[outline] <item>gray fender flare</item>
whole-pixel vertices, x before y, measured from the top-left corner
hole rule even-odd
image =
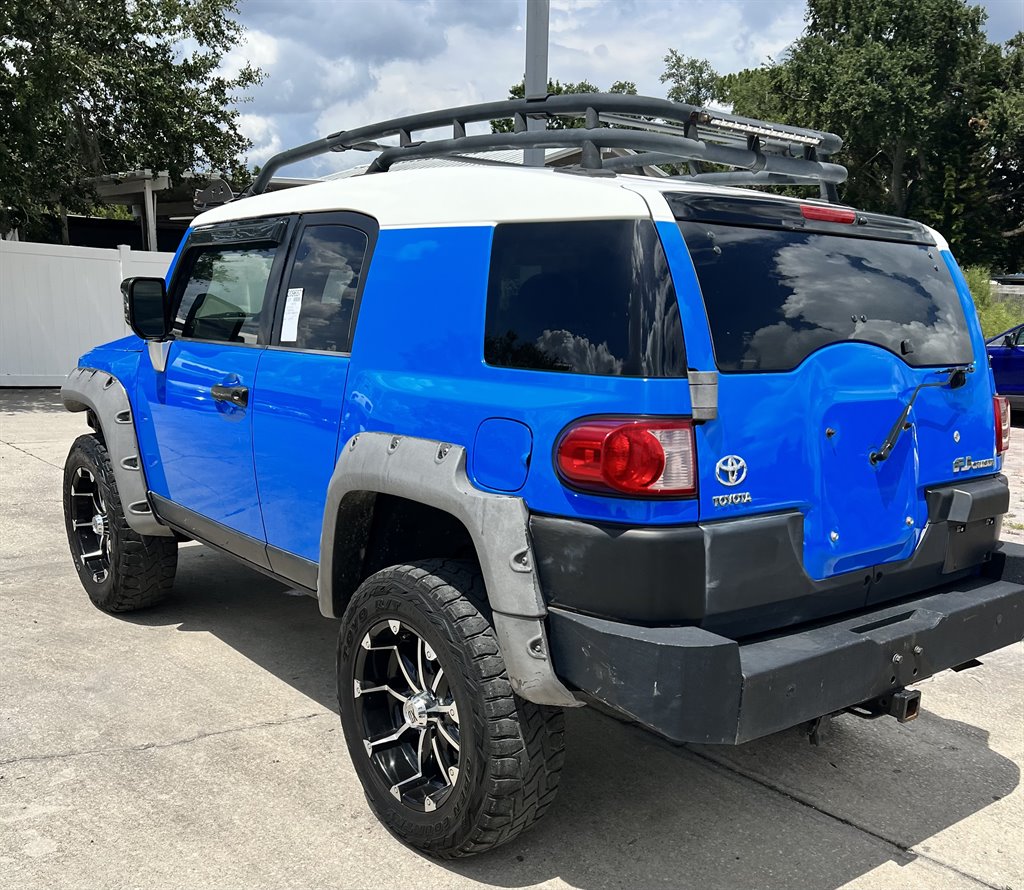
[[[337,534],[345,535],[347,523],[366,519],[368,494],[388,494],[425,504],[453,515],[465,525],[475,545],[493,615],[494,628],[512,688],[520,697],[538,704],[572,707],[581,705],[555,675],[543,621],[547,613],[538,581],[528,529],[528,512],[522,498],[485,493],[471,485],[466,472],[466,450],[460,446],[424,439],[381,433],[363,433],[352,437],[343,448],[328,487],[321,541],[318,598],[322,614],[334,618],[335,558],[340,559],[339,572],[346,575],[346,562],[358,555],[361,530],[353,529],[351,553],[334,554]],[[343,500],[346,504],[342,528],[337,528]]]
[[[173,536],[173,532],[157,520],[152,511],[148,498],[148,489],[134,427],[133,415],[127,392],[119,380],[105,371],[80,367],[71,372],[61,388],[61,398],[66,409],[73,412],[91,410],[101,429],[128,524],[137,534],[151,536]]]

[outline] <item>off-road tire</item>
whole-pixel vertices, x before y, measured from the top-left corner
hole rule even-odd
[[[163,599],[172,588],[177,564],[177,540],[173,537],[139,535],[127,523],[106,446],[95,434],[79,436],[72,445],[64,469],[63,500],[66,528],[73,561],[82,584],[94,604],[102,610],[113,613],[133,611],[151,606]],[[109,541],[109,567],[103,580],[97,580],[95,573],[81,560],[81,546],[74,524],[75,511],[72,504],[72,488],[80,467],[93,477],[105,508]]]
[[[451,560],[428,560],[386,568],[367,579],[355,593],[342,618],[337,660],[340,715],[350,755],[372,811],[393,834],[409,845],[437,858],[456,858],[482,853],[514,839],[546,813],[556,795],[564,758],[564,721],[561,709],[535,705],[517,697],[512,690],[490,621],[482,577],[472,564]],[[461,747],[457,778],[434,812],[416,810],[392,796],[383,771],[372,761],[363,736],[367,735],[355,716],[354,666],[359,646],[372,629],[393,618],[419,636],[433,651],[451,681],[450,691],[459,710]]]

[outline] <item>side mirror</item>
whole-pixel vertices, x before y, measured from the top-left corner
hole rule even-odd
[[[161,340],[167,337],[169,327],[166,316],[166,293],[164,280],[159,278],[141,277],[132,277],[124,280],[121,285],[124,302],[125,320],[134,332],[143,340]]]
[[[1012,334],[1008,334],[1004,337],[1002,345],[1008,348],[1012,348],[1015,346],[1014,337]]]

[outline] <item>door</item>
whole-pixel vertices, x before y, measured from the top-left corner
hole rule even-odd
[[[1017,397],[1024,397],[1024,325],[1000,335],[988,343],[988,349],[997,392],[1002,395]]]
[[[327,490],[337,457],[344,396],[359,300],[377,228],[374,221],[352,213],[312,214],[302,218],[294,251],[284,275],[271,343],[260,361],[252,409],[255,467],[271,566],[275,571],[308,587],[315,587],[320,539]]]
[[[868,584],[874,567],[908,558],[919,543],[929,515],[924,495],[927,486],[956,480],[956,459],[993,457],[991,406],[985,374],[963,372],[961,385],[949,386],[951,366],[972,370],[974,358],[963,307],[949,270],[935,245],[876,238],[868,219],[855,230],[836,223],[811,224],[794,205],[772,204],[770,210],[779,218],[789,212],[797,218],[785,225],[765,213],[746,226],[738,206],[729,218],[680,222],[695,267],[708,316],[719,374],[719,419],[698,431],[702,521],[726,520],[737,516],[797,509],[803,514],[802,543],[804,569],[816,581],[860,570]]]
[[[157,511],[172,523],[183,524],[202,538],[265,565],[264,531],[252,458],[252,403],[257,370],[269,335],[272,310],[272,283],[279,279],[284,259],[283,238],[288,226],[286,220],[265,220],[250,224],[233,223],[194,231],[182,253],[171,286],[173,340],[161,345],[167,350],[164,370],[143,359],[139,382],[140,436],[151,489],[158,496]]]

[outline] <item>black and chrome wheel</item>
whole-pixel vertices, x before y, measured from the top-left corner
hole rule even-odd
[[[480,853],[511,840],[538,819],[555,799],[564,753],[562,711],[528,703],[513,694],[486,610],[486,597],[478,570],[462,562],[432,560],[386,569],[368,578],[354,595],[342,619],[338,655],[338,687],[341,718],[351,758],[374,814],[401,840],[432,855],[450,858]]]
[[[94,604],[108,612],[131,611],[155,604],[165,596],[173,584],[177,561],[177,543],[174,537],[141,536],[126,521],[107,451],[102,441],[96,435],[83,435],[74,442],[67,458],[64,471],[64,511],[69,544],[79,578]]]
[[[96,478],[88,467],[80,465],[75,468],[70,485],[70,518],[74,533],[73,551],[85,571],[90,573],[94,582],[101,583],[108,577],[111,563],[111,552],[109,522],[106,505]]]
[[[458,777],[460,758],[459,712],[445,670],[432,647],[409,624],[403,625],[400,619],[389,619],[377,623],[364,634],[355,658],[353,688],[355,719],[362,729],[365,752],[390,786],[391,795],[413,809],[431,812],[446,800]]]

